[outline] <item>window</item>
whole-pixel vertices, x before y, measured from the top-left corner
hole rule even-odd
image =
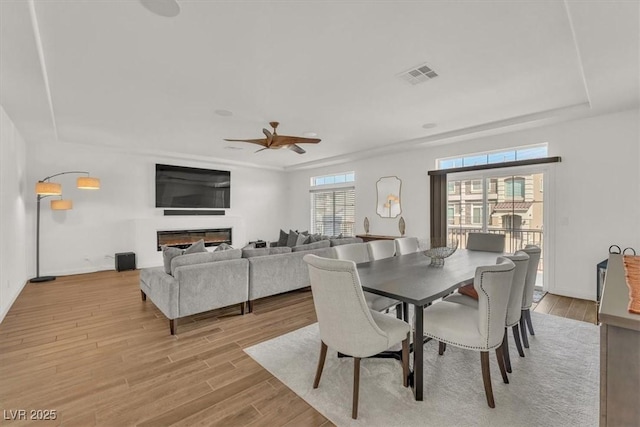
[[[483,208],[484,207],[480,204],[473,204],[472,207],[472,216],[471,223],[474,224],[482,224]]]
[[[342,234],[346,236],[353,236],[355,231],[355,187],[348,185],[355,182],[355,172],[345,172],[336,174],[316,177],[311,177],[311,232],[329,236],[336,236]]]
[[[491,164],[522,160],[546,157],[548,152],[547,143],[539,145],[516,148],[508,150],[481,153],[454,158],[440,159],[437,162],[437,169],[448,169],[462,167]]]
[[[448,224],[452,225],[455,224],[455,208],[453,205],[449,204],[447,210],[447,218]]]
[[[355,172],[346,172],[333,175],[314,177],[311,178],[311,186],[313,187],[325,185],[330,185],[350,183],[355,182]]]
[[[471,192],[482,192],[483,189],[482,186],[483,181],[481,180],[472,180],[471,183]]]
[[[505,180],[505,197],[512,198],[525,198],[525,179],[521,177],[516,178],[509,178]]]
[[[322,191],[311,191],[311,232],[329,236],[336,236],[342,234],[345,236],[354,236],[355,214],[355,189],[352,187]]]
[[[452,181],[448,182],[448,194],[452,194],[450,195],[456,194],[456,183]]]

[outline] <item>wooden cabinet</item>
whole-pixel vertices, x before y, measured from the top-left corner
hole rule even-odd
[[[376,240],[394,240],[401,237],[402,236],[391,236],[381,235],[364,234],[360,234],[355,237],[362,238],[364,242],[366,242]]]
[[[600,426],[626,426],[637,425],[640,415],[640,315],[628,313],[629,291],[626,282],[622,255],[612,254],[609,258],[599,315],[601,324],[600,331]]]

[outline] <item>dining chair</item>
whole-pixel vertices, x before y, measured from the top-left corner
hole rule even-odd
[[[354,261],[356,264],[370,261],[368,248],[365,243],[355,243],[336,246],[334,248],[337,259]],[[402,316],[402,304],[396,300],[364,291],[365,299],[369,307],[376,311],[384,311],[395,306],[396,308],[396,317],[400,319]]]
[[[527,326],[530,335],[535,335],[531,319],[530,311],[533,301],[534,290],[537,277],[537,272],[541,255],[541,247],[534,245],[526,245],[522,251],[528,254],[530,258],[526,276],[522,302],[522,312],[520,320],[520,330],[522,337],[522,341],[525,348],[529,348],[529,343],[527,335]]]
[[[371,261],[388,258],[395,256],[395,242],[392,240],[375,240],[366,243],[369,252],[369,256]]]
[[[513,255],[507,255],[503,256],[514,263],[515,267],[512,284],[509,293],[509,300],[507,310],[503,342],[503,350],[506,372],[511,373],[512,371],[509,351],[508,334],[508,328],[511,327],[514,339],[519,356],[525,357],[520,339],[519,324],[521,317],[521,308],[526,276],[529,263],[529,255],[523,251],[518,251]],[[459,293],[455,293],[445,298],[445,301],[458,303],[478,308],[479,300]],[[445,349],[439,349],[440,354]]]
[[[443,344],[480,352],[482,375],[488,406],[494,409],[495,405],[492,389],[489,360],[489,351],[495,349],[498,363],[504,383],[509,383],[505,367],[503,351],[504,333],[510,290],[512,284],[515,265],[512,261],[504,257],[498,257],[496,265],[482,266],[476,269],[474,279],[474,286],[479,296],[477,307],[451,302],[445,300],[425,308],[423,321],[424,335],[438,341]]]
[[[402,364],[403,386],[408,387],[409,351],[409,335],[411,328],[409,324],[403,321],[369,309],[366,303],[359,276],[354,261],[322,258],[312,254],[306,254],[303,259],[308,265],[314,304],[319,326],[321,342],[320,354],[313,389],[318,388],[326,357],[328,347],[354,358],[354,373],[352,407],[352,418],[356,419],[358,412],[359,381],[361,359],[375,355],[402,342]]]
[[[471,250],[495,252],[504,252],[505,244],[505,235],[503,234],[473,232],[468,234],[466,249]]]
[[[395,239],[395,251],[396,255],[401,255],[418,252],[419,250],[418,239],[415,237],[406,237],[400,238]]]

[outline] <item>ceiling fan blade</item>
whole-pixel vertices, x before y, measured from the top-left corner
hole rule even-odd
[[[296,144],[292,144],[288,146],[290,150],[291,150],[299,154],[304,154],[307,152]]]
[[[312,138],[308,138],[292,136],[278,135],[274,135],[273,141],[271,145],[274,146],[279,146],[295,144],[306,143],[317,143],[321,141],[320,139]]]
[[[272,144],[273,136],[271,132],[265,128],[263,128],[263,133],[265,134],[266,138],[266,146],[268,147]]]
[[[262,151],[265,150],[269,149],[269,147],[263,147],[265,148],[258,149],[258,150],[254,152],[254,154]]]
[[[224,139],[225,141],[236,142],[246,142],[260,145],[266,147],[267,147],[267,140],[263,138],[261,139]]]

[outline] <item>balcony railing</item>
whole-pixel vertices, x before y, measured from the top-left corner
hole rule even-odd
[[[485,232],[493,234],[501,234],[505,235],[505,250],[508,254],[524,248],[527,245],[536,245],[543,249],[543,234],[542,230],[536,229],[516,229],[516,230],[505,228],[489,228],[485,231],[478,227],[466,227],[452,226],[448,228],[448,242],[458,240],[458,248],[466,248],[467,244],[468,234],[475,232]],[[538,270],[543,271],[543,253],[541,253],[541,257]]]

